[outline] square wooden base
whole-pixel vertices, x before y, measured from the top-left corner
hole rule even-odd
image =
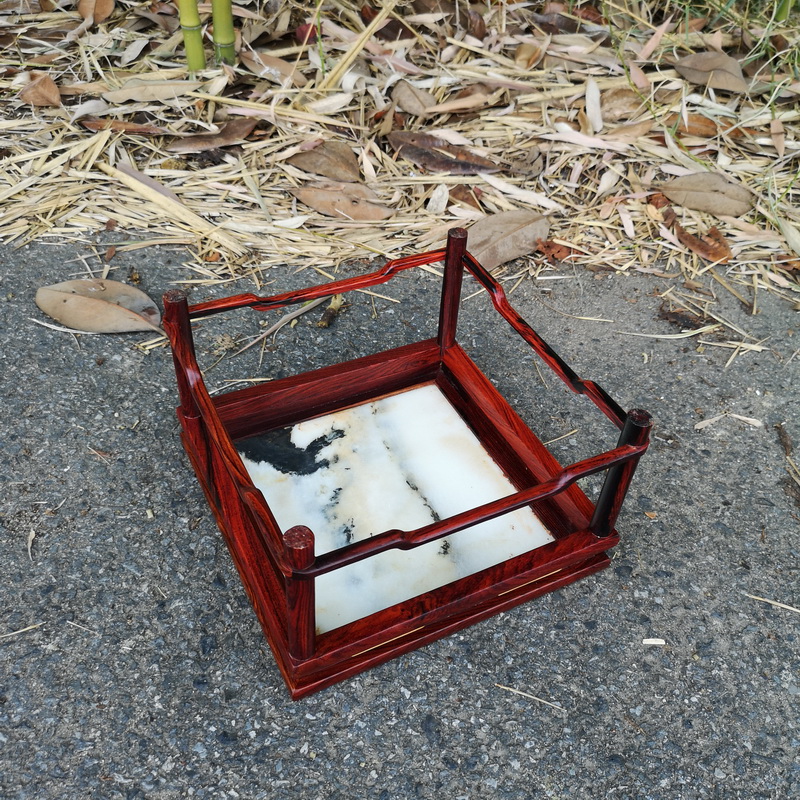
[[[597,537],[587,529],[593,506],[576,486],[571,485],[558,494],[532,505],[555,538],[552,543],[316,637],[313,656],[299,660],[290,653],[285,628],[286,591],[263,539],[224,471],[209,469],[208,443],[195,422],[180,416],[184,428],[182,440],[293,698],[298,698],[322,688],[604,568],[610,562],[606,552],[618,542],[618,536]],[[505,472],[519,488],[554,477],[562,468],[457,344],[441,365],[437,344],[432,340],[370,357],[224,395],[214,402],[218,414],[229,432],[240,438],[339,408],[432,380],[438,384]],[[293,407],[300,410],[290,420],[285,413],[287,394],[291,394]],[[358,393],[339,395],[343,384],[360,387]],[[374,387],[377,364],[388,367],[377,371],[385,376]]]
[[[605,552],[619,542],[614,525],[638,461],[648,446],[651,418],[639,408],[626,413],[599,385],[580,378],[509,304],[501,286],[466,250],[466,231],[450,230],[447,249],[390,261],[376,272],[270,297],[242,295],[189,307],[184,293],[167,292],[163,322],[171,343],[181,404],[178,411],[183,443],[293,698],[298,698],[606,567],[610,560]],[[300,519],[294,527],[282,531],[262,493],[256,489],[234,445],[240,440],[434,383],[465,424],[516,491],[409,531],[390,528],[328,552],[316,553],[314,534]],[[191,319],[245,307],[265,311],[384,283],[401,271],[444,260],[445,267],[437,337],[341,364],[210,398],[194,353]],[[462,278],[465,268],[488,293],[494,308],[568,388],[589,398],[621,431],[616,447],[567,466],[560,465],[455,341]],[[315,579],[394,549],[409,551],[525,508],[530,508],[554,539],[548,543],[330,630],[318,631],[315,619]],[[603,487],[593,505],[578,487],[577,480],[605,472]],[[357,477],[370,488],[369,474]]]

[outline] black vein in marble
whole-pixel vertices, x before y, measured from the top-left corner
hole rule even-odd
[[[345,431],[336,428],[310,442],[306,448],[299,448],[291,440],[292,427],[287,427],[237,441],[236,447],[240,454],[252,461],[259,463],[266,462],[283,474],[308,475],[330,466],[330,462],[326,459],[317,460],[320,452],[333,441],[345,436]]]

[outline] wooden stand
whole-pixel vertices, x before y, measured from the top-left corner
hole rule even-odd
[[[184,293],[174,290],[164,295],[164,325],[172,346],[180,400],[177,415],[183,429],[182,440],[291,694],[296,699],[608,566],[607,551],[619,541],[614,525],[639,459],[648,446],[652,418],[638,408],[626,413],[597,384],[581,380],[510,306],[500,285],[466,250],[466,231],[450,230],[446,249],[392,261],[375,273],[269,297],[245,294],[189,307]],[[517,489],[513,494],[411,531],[389,530],[315,557],[313,532],[300,524],[282,532],[265,498],[252,483],[233,442],[430,382],[436,384]],[[363,358],[210,398],[195,357],[190,319],[244,307],[263,311],[384,283],[402,270],[442,261],[446,263],[437,337]],[[531,507],[553,536],[554,541],[499,564],[327,632],[315,633],[315,577],[393,548],[408,550],[527,506]],[[456,342],[457,315],[464,268],[489,292],[494,308],[572,390],[585,395],[622,430],[615,448],[562,468]],[[577,486],[575,481],[603,470],[607,476],[595,506]]]

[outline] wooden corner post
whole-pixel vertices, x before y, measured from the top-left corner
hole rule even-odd
[[[292,657],[298,660],[305,660],[313,656],[316,642],[315,599],[314,577],[298,577],[290,576],[286,579],[287,599],[287,627],[288,648]],[[314,533],[307,527],[300,525],[288,529],[283,536],[283,542],[287,559],[292,569],[298,570],[310,567],[314,561]]]
[[[162,323],[170,338],[180,400],[180,412],[186,420],[193,420],[199,418],[199,410],[190,389],[189,370],[196,369],[196,360],[186,293],[180,290],[169,290],[163,296],[164,314]]]
[[[608,536],[612,531],[639,461],[639,457],[611,467],[608,471],[602,488],[600,492],[590,526],[591,531],[596,535],[602,537]],[[652,416],[642,409],[631,409],[627,415],[618,442],[618,447],[629,445],[638,446],[647,445],[652,427]]]
[[[467,231],[462,228],[454,228],[449,230],[445,258],[445,264],[437,340],[442,354],[455,343],[456,330],[463,274],[463,257],[466,252],[467,238]]]

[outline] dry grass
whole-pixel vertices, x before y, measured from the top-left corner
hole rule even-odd
[[[188,76],[181,65],[181,41],[173,6],[118,1],[113,15],[97,26],[41,0],[5,0],[0,25],[0,81],[7,99],[0,127],[0,239],[16,246],[40,237],[87,238],[102,230],[113,231],[117,251],[159,244],[189,245],[187,281],[204,284],[246,278],[258,288],[272,266],[333,270],[342,260],[367,256],[393,257],[442,243],[447,229],[501,211],[526,207],[549,214],[551,242],[562,249],[535,253],[506,270],[506,278],[539,277],[562,266],[553,251],[573,268],[653,272],[672,281],[669,300],[733,330],[712,311],[714,291],[730,291],[756,314],[759,293],[766,290],[798,303],[800,232],[795,162],[800,150],[797,99],[800,89],[790,54],[796,47],[797,31],[713,22],[697,30],[680,30],[691,14],[664,25],[643,7],[605,5],[608,16],[597,25],[524,3],[441,11],[437,2],[383,5],[373,22],[364,22],[350,0],[326,0],[316,14],[300,4],[268,2],[236,6],[241,65]],[[347,142],[358,158],[364,183],[393,214],[381,223],[324,216],[298,201],[289,191],[318,179],[288,162],[317,140]],[[665,222],[663,209],[650,201],[657,186],[673,176],[710,169],[749,189],[755,202],[746,216],[714,218],[706,212],[676,208],[683,229],[701,235],[716,225],[732,255],[726,263],[712,263],[686,247]],[[398,126],[435,134],[504,166],[493,175],[433,174],[395,155],[385,136]],[[745,69],[746,91],[715,89],[687,81],[673,66],[679,58],[716,49],[734,54]],[[226,121],[247,116],[259,121],[244,143],[177,157],[165,148],[180,135],[215,132]],[[435,99],[430,111],[418,116],[395,108],[391,98],[401,78]],[[61,104],[34,106],[26,86],[44,74],[59,87]],[[293,31],[307,21],[323,33],[320,40],[299,45]],[[391,42],[373,34],[402,20],[410,37]],[[272,56],[259,77],[251,69],[254,52]]]

